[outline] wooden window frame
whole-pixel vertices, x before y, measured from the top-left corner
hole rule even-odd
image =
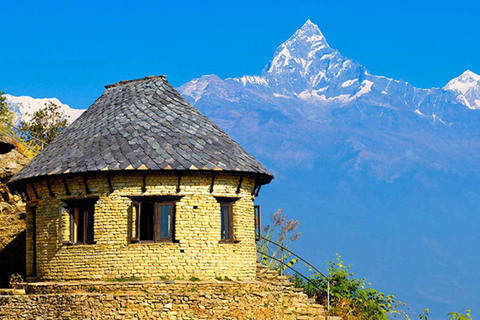
[[[260,241],[262,240],[261,227],[261,212],[260,205],[254,205],[254,209],[255,225],[255,239],[256,241]]]
[[[59,226],[58,230],[59,236],[59,241],[61,244],[76,245],[91,245],[96,244],[95,237],[95,226],[94,228],[95,220],[95,205],[98,198],[90,198],[86,199],[64,200],[67,204],[66,206],[62,206],[59,211],[59,215],[58,220]],[[82,241],[75,241],[75,214],[77,208],[79,213],[83,210],[83,221],[81,221],[83,228],[83,232]],[[62,217],[65,210],[67,210],[69,215],[69,241],[62,241]],[[92,242],[88,241],[88,233],[89,229],[88,226],[89,216],[92,215],[92,227],[93,237]],[[89,209],[93,209],[91,213]]]
[[[217,200],[220,206],[220,222],[221,220],[221,207],[223,206],[227,206],[228,208],[228,219],[229,219],[228,223],[229,237],[227,238],[222,238],[222,234],[220,232],[220,238],[219,242],[222,243],[235,243],[239,242],[235,240],[234,227],[234,213],[233,206],[236,201],[240,199],[241,198],[234,197],[236,198],[222,197],[216,197]],[[222,227],[223,226],[220,226],[220,231]]]
[[[220,242],[228,243],[232,243],[234,242],[233,217],[233,201],[228,201],[230,202],[221,201],[223,202],[219,202],[220,206],[220,208],[224,207],[228,207],[228,233],[229,237],[227,238],[220,238]],[[219,236],[222,237],[222,234]]]
[[[134,230],[132,230],[131,243],[170,243],[177,242],[175,239],[176,204],[180,198],[178,197],[173,198],[169,197],[164,198],[160,197],[152,198],[148,197],[140,198],[133,198],[132,203],[132,208],[136,207],[135,214],[135,223]],[[141,213],[142,203],[153,203],[154,207],[153,226],[153,240],[141,240]],[[170,224],[169,228],[170,238],[161,238],[161,207],[166,205],[170,206]]]
[[[33,258],[32,263],[32,277],[36,277],[37,275],[37,207],[33,206],[28,209],[31,211],[32,215],[32,254]]]

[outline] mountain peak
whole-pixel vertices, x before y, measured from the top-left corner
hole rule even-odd
[[[315,24],[309,19],[307,19],[307,20],[300,29],[297,30],[297,32],[299,31],[303,31],[304,33],[308,33],[320,35],[322,37],[324,37],[322,33],[316,24]]]
[[[469,70],[467,70],[464,72],[459,76],[449,81],[445,87],[443,87],[447,90],[458,91],[464,94],[471,88],[474,87],[479,87],[480,85],[480,76],[473,72]]]
[[[480,76],[469,70],[467,70],[459,76],[455,78],[448,82],[444,89],[447,90],[453,91],[460,94],[457,99],[463,104],[472,109],[480,109]]]
[[[480,80],[480,76],[477,74],[467,69],[466,71],[461,74],[458,78],[462,79],[463,80],[470,81],[468,80],[473,80],[475,81]]]
[[[310,42],[315,41],[317,42],[320,41],[324,42],[326,45],[326,40],[323,34],[317,25],[313,23],[309,18],[303,25],[300,29],[298,29],[295,33],[289,40],[293,38],[296,38],[307,37],[307,40],[310,40]]]
[[[287,70],[298,69],[296,70],[305,70],[310,65],[307,61],[312,61],[318,59],[323,55],[331,53],[332,50],[326,41],[324,36],[316,24],[310,21],[312,20],[307,20],[300,29],[296,30],[294,34],[286,41],[277,48],[273,58],[264,70],[264,72],[271,73],[282,73]],[[293,64],[298,65],[299,68],[296,68]]]

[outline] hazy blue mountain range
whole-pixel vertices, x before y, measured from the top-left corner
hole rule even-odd
[[[364,66],[347,58],[330,46],[316,25],[308,21],[276,50],[271,60],[259,75],[222,79],[213,74],[194,79],[178,88],[185,97],[269,167],[277,179],[262,191],[260,201],[264,206],[264,215],[281,207],[291,216],[301,220],[303,234],[295,248],[320,266],[335,258],[335,252],[341,253],[360,275],[367,277],[380,289],[395,293],[412,307],[411,314],[416,317],[423,308],[430,308],[433,319],[444,319],[447,312],[472,307],[475,315],[480,313],[480,216],[480,76],[468,70],[441,88],[416,88],[407,82],[370,74]]]
[[[396,294],[411,307],[412,320],[425,308],[430,308],[432,319],[446,319],[446,312],[473,309],[474,320],[480,317],[480,99],[480,76],[468,70],[441,88],[419,89],[406,82],[370,74],[364,66],[347,58],[330,46],[316,25],[308,21],[276,50],[271,60],[259,75],[222,79],[214,75],[206,75],[182,85],[178,90],[193,104],[231,135],[275,175],[275,180],[263,189],[257,202],[262,205],[264,224],[269,214],[281,207],[292,218],[299,219],[302,235],[292,248],[320,267],[326,267],[326,260],[334,260],[336,252],[340,253],[360,277],[367,277],[377,289]],[[56,99],[38,99],[6,95],[12,109],[16,111],[19,119],[28,119],[28,115],[51,102],[60,105],[63,113],[74,119],[84,110],[72,109]]]

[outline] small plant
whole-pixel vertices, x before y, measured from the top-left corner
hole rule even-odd
[[[286,215],[282,213],[282,209],[278,209],[270,218],[271,222],[263,228],[262,240],[257,243],[257,248],[260,253],[259,256],[260,260],[263,264],[279,271],[295,264],[298,260],[294,259],[290,259],[291,254],[287,251],[279,247],[272,244],[268,240],[272,241],[283,247],[288,249],[291,243],[295,241],[300,237],[301,233],[295,232],[300,222],[292,219],[288,220]]]
[[[189,280],[193,282],[200,281],[200,278],[193,276],[192,277],[191,276]]]
[[[220,276],[215,277],[216,280],[221,281],[233,281],[233,280],[226,276],[222,277]]]
[[[112,282],[125,282],[136,281],[140,281],[141,279],[133,275],[130,277],[128,277],[128,278],[122,275],[122,276],[118,278],[108,279],[107,280],[107,281]]]
[[[472,320],[471,313],[471,309],[468,309],[465,313],[465,314],[457,312],[449,312],[448,315],[450,316],[449,320]]]
[[[97,291],[95,287],[96,286],[91,285],[88,290],[88,292],[92,293]]]
[[[18,288],[20,284],[24,283],[24,280],[20,274],[13,274],[10,279],[9,284],[10,287],[16,289]]]
[[[429,313],[429,309],[424,309],[422,313],[419,315],[419,319],[422,320],[428,320]]]

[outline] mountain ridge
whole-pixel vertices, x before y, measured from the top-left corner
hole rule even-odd
[[[39,110],[44,108],[50,104],[53,104],[59,106],[59,110],[63,116],[68,116],[68,122],[70,123],[74,121],[80,114],[84,112],[84,110],[71,108],[70,106],[61,102],[56,98],[35,98],[28,96],[15,96],[8,94],[3,95],[7,100],[7,104],[12,111],[13,111],[15,115],[14,119],[15,123],[19,123],[21,121],[27,121],[31,119],[31,115],[35,112]]]
[[[465,160],[452,156],[460,153],[455,144],[476,144],[466,133],[480,134],[476,121],[480,121],[480,114],[475,109],[480,100],[480,82],[473,81],[477,75],[469,71],[453,79],[442,88],[418,88],[405,81],[370,74],[367,69],[329,46],[325,37],[318,27],[309,20],[274,51],[273,57],[259,75],[245,75],[241,77],[222,79],[215,75],[202,76],[184,84],[178,88],[181,94],[216,121],[230,134],[261,154],[272,145],[279,145],[278,149],[266,155],[268,161],[272,161],[274,166],[297,165],[311,166],[324,156],[317,151],[335,146],[336,142],[327,140],[328,136],[318,136],[324,132],[336,132],[345,145],[335,154],[358,153],[351,168],[356,171],[360,162],[382,179],[391,180],[397,173],[384,174],[391,168],[390,163],[398,157],[403,157],[406,163],[456,171],[457,162]],[[452,149],[449,155],[444,152],[441,157],[434,146],[439,143]],[[413,148],[407,145],[395,136],[395,132],[404,135],[404,141],[412,140]],[[479,157],[480,151],[470,146],[468,152],[472,153],[470,159]],[[263,138],[249,139],[249,134],[263,132]],[[285,139],[275,142],[275,135],[269,136],[270,131]],[[397,151],[388,146],[392,142],[398,145]],[[373,139],[371,135],[381,137],[380,142]],[[306,126],[311,131],[306,138]],[[459,92],[459,87],[468,89]]]

